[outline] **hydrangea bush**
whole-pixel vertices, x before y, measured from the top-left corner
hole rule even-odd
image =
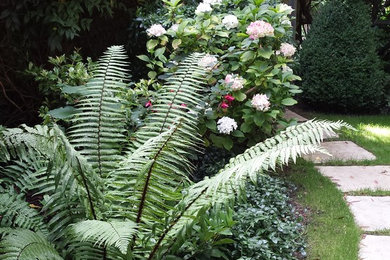
[[[251,145],[274,133],[278,125],[286,126],[294,122],[287,122],[283,117],[285,107],[296,104],[293,96],[301,91],[292,82],[299,79],[288,66],[295,52],[295,48],[291,43],[292,28],[289,17],[293,9],[285,4],[270,5],[261,0],[206,0],[199,4],[191,17],[175,14],[174,10],[180,8],[180,0],[164,0],[169,16],[164,24],[154,24],[147,31],[150,38],[146,45],[150,56],[143,55],[139,56],[151,70],[148,75],[153,79],[169,70],[164,66],[170,60],[174,60],[184,55],[195,51],[204,52],[208,54],[198,65],[207,68],[210,72],[208,80],[210,90],[203,103],[198,105],[198,111],[202,121],[201,130],[207,144],[211,144],[228,149],[232,148],[234,143]]]

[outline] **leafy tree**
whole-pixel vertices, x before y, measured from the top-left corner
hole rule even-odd
[[[303,80],[302,85],[303,92],[302,97],[309,104],[318,109],[354,113],[363,112],[367,113],[377,111],[383,106],[384,97],[384,74],[382,65],[376,52],[376,37],[370,21],[369,8],[364,2],[360,1],[329,1],[322,7],[314,20],[306,40],[302,44],[302,49],[300,53],[300,71]]]
[[[207,209],[234,199],[244,187],[248,179],[255,181],[257,176],[295,159],[302,154],[324,150],[318,145],[324,134],[346,125],[340,122],[312,121],[288,128],[279,135],[256,145],[234,158],[213,177],[194,183],[188,177],[193,170],[188,157],[200,150],[201,144],[197,127],[197,116],[194,109],[201,96],[206,71],[197,65],[203,54],[195,53],[185,58],[168,79],[159,94],[159,100],[153,104],[153,112],[147,117],[145,125],[129,138],[124,131],[125,116],[121,94],[126,89],[127,73],[123,47],[113,46],[102,57],[92,79],[83,88],[75,87],[81,96],[72,119],[73,124],[65,133],[56,125],[3,129],[0,133],[0,162],[5,163],[0,169],[1,181],[0,200],[2,218],[0,230],[3,236],[0,246],[1,259],[118,259],[160,259],[168,253],[173,255],[181,244],[192,224]],[[25,194],[39,202],[29,205],[24,201]],[[22,217],[22,211],[29,217]]]

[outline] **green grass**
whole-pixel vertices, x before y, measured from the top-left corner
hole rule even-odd
[[[358,247],[361,235],[361,231],[355,223],[346,203],[343,199],[343,195],[329,179],[323,176],[316,170],[311,162],[299,160],[297,164],[291,167],[288,178],[299,187],[297,197],[298,202],[305,207],[310,208],[309,221],[307,226],[308,256],[308,260],[354,260],[358,259]]]
[[[350,140],[363,147],[374,154],[378,158],[373,161],[362,161],[356,162],[352,161],[348,162],[331,162],[332,165],[390,165],[390,115],[377,115],[357,116],[337,115],[315,114],[311,116],[320,119],[326,119],[334,121],[342,120],[350,124],[359,131],[346,130],[344,129],[341,133],[339,140]]]
[[[346,193],[346,195],[353,196],[390,196],[390,191],[377,190],[363,189],[364,190],[355,191],[351,191]]]

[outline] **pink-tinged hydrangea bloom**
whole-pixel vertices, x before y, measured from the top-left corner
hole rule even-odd
[[[236,91],[242,89],[244,86],[245,80],[241,77],[234,74],[227,74],[225,78],[225,84],[229,86],[233,91]]]
[[[203,58],[199,60],[198,65],[201,67],[208,69],[212,69],[218,62],[217,58],[211,55],[207,54],[203,57]]]
[[[223,18],[222,23],[225,27],[225,28],[229,30],[237,27],[239,23],[239,22],[236,16],[234,15],[227,15]]]
[[[153,24],[148,30],[147,28],[147,33],[149,36],[153,36],[158,37],[163,35],[167,32],[166,31],[162,25],[160,24]]]
[[[296,50],[296,48],[292,45],[288,43],[282,43],[279,51],[284,55],[282,56],[289,57],[290,57],[294,55]]]
[[[237,125],[236,121],[234,119],[227,117],[223,117],[219,119],[217,123],[217,128],[219,132],[220,133],[225,134],[229,134],[235,130],[236,130],[238,126]]]
[[[252,99],[251,104],[256,110],[261,111],[267,111],[270,107],[270,103],[268,97],[264,94],[255,94]]]
[[[251,22],[251,23],[247,28],[247,29],[246,33],[249,34],[250,39],[256,39],[267,36],[273,36],[274,34],[274,29],[271,24],[268,23],[263,21],[254,21],[256,22]]]
[[[221,4],[222,2],[222,0],[204,0],[203,3],[211,5]]]
[[[211,5],[207,3],[200,3],[197,7],[194,14],[199,15],[206,12],[211,12],[212,10]]]

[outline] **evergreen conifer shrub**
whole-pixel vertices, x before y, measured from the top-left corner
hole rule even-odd
[[[300,73],[302,77],[303,101],[317,109],[328,111],[350,113],[368,113],[377,111],[383,106],[384,98],[384,72],[379,57],[376,52],[376,36],[371,24],[369,13],[369,8],[362,0],[354,1],[338,1],[334,0],[326,3],[320,10],[314,20],[306,40],[302,44],[302,49],[300,53]]]

